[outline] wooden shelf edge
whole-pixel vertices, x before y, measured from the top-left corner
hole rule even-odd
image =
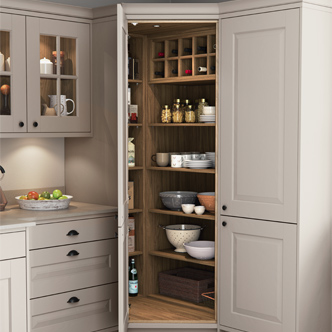
[[[132,252],[129,252],[129,257],[135,256],[139,256],[143,254],[143,252],[141,251],[136,251]]]
[[[149,209],[148,211],[152,213],[169,215],[185,217],[200,219],[214,221],[215,219],[215,215],[209,213],[205,213],[202,215],[198,215],[194,213],[190,214],[185,214],[184,212],[180,211],[175,211],[163,209]]]
[[[152,84],[162,84],[169,83],[173,84],[190,83],[199,83],[214,84],[216,79],[216,74],[211,74],[213,75],[199,75],[189,76],[187,77],[183,76],[172,78],[160,78],[152,79],[147,83]]]
[[[128,83],[143,83],[143,80],[137,79],[128,79]]]
[[[215,267],[215,261],[213,260],[199,260],[191,257],[186,253],[177,253],[172,249],[168,249],[166,250],[154,251],[150,251],[149,253],[150,255],[174,260],[183,261],[190,263],[194,263],[195,264],[208,266]]]
[[[198,173],[211,174],[215,174],[215,169],[207,168],[209,169],[199,169],[181,168],[173,168],[169,166],[170,167],[147,167],[148,170],[163,171],[183,172]]]
[[[142,124],[140,123],[128,123],[128,126],[131,127],[142,127]]]
[[[131,209],[127,211],[129,212],[127,213],[131,214],[142,213],[143,211],[143,209]]]
[[[133,167],[128,167],[129,172],[131,170],[143,170],[143,166],[135,166]]]
[[[151,127],[164,127],[162,126],[169,127],[215,127],[216,123],[149,123],[148,126]]]

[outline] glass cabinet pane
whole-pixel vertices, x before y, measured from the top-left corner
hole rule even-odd
[[[76,107],[76,86],[77,80],[67,79],[62,79],[61,82],[61,102],[63,110],[62,111],[61,116],[77,116]]]
[[[65,38],[61,37],[60,40],[60,45],[61,67],[61,74],[66,75],[71,75],[75,76],[76,74],[76,39],[69,38]]]
[[[8,31],[0,31],[0,71],[10,71],[10,32]]]
[[[53,52],[57,53],[56,52],[56,38],[55,36],[51,36],[41,35],[40,38],[40,73],[43,74],[56,74],[56,68],[54,62],[53,56]]]
[[[0,76],[0,89],[1,93],[0,94],[1,98],[0,103],[0,115],[11,115],[11,102],[10,83],[10,76]]]
[[[41,108],[41,115],[44,116],[54,116],[58,115],[59,108],[58,106],[57,85],[57,79],[41,78],[40,83]]]

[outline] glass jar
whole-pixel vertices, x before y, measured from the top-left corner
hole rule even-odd
[[[161,122],[164,123],[171,123],[172,121],[172,115],[171,111],[168,106],[169,105],[164,105],[162,109],[161,116]]]
[[[183,121],[183,116],[184,118],[182,111],[180,109],[180,104],[175,104],[172,111],[172,119],[173,123],[182,123]]]
[[[188,105],[186,108],[185,113],[185,122],[188,123],[194,123],[195,121],[195,113],[193,109],[192,110],[192,105]]]
[[[196,122],[200,122],[200,117],[203,113],[203,108],[204,106],[208,106],[208,105],[207,101],[203,98],[201,99],[199,99],[197,108],[196,113]]]

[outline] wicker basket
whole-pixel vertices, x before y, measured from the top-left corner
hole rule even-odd
[[[203,304],[207,306],[207,307],[214,308],[215,306],[215,292],[209,292],[201,294],[203,298]]]
[[[214,291],[214,273],[209,271],[199,270],[191,268],[181,268],[179,269],[164,271],[159,273],[159,288],[160,294],[188,301],[194,303],[201,303],[203,300],[202,293]]]

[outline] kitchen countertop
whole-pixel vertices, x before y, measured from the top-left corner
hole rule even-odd
[[[105,214],[117,212],[117,207],[113,206],[109,206],[71,201],[68,209],[45,211],[39,211],[23,210],[17,205],[6,206],[5,210],[0,212],[0,231],[34,226],[41,223],[54,222],[71,219],[71,218],[76,219],[81,217],[90,216],[98,214]]]

